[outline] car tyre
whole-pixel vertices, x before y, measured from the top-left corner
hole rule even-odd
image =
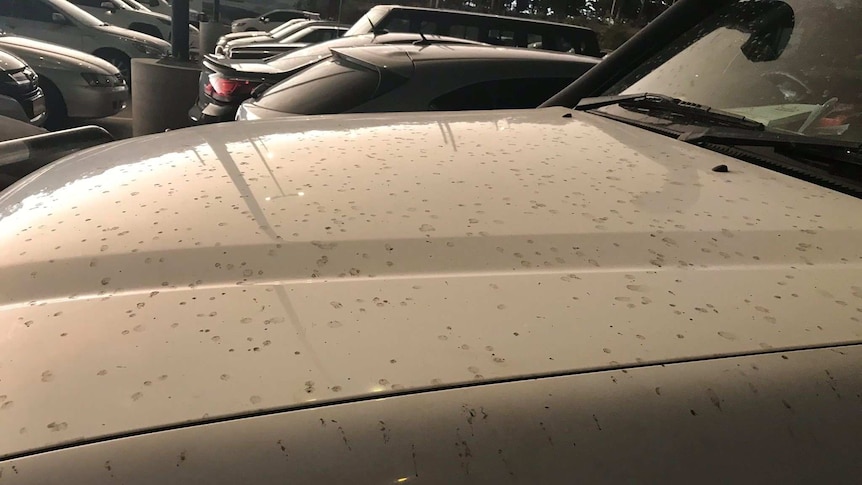
[[[40,84],[43,90],[45,97],[47,112],[47,117],[45,121],[45,128],[52,130],[59,129],[65,127],[68,122],[68,114],[66,104],[62,94],[55,84],[43,76],[40,80]]]
[[[105,49],[103,50],[97,50],[94,55],[114,65],[121,73],[131,89],[131,58],[123,52],[112,49]]]

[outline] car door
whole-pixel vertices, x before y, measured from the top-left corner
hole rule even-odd
[[[51,5],[43,0],[0,0],[0,21],[4,30],[9,33],[54,43],[77,49],[82,47],[81,29],[65,16],[59,17],[54,14],[62,14]]]

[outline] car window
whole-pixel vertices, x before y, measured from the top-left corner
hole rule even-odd
[[[506,30],[507,31],[496,29],[492,29],[488,31],[488,38],[487,42],[494,45],[511,46],[515,46],[515,32]]]
[[[381,87],[381,75],[376,71],[336,59],[330,59],[319,63],[291,77],[269,89],[256,103],[262,107],[285,113],[310,115],[315,114],[329,114],[342,113],[368,101],[395,87],[396,83],[386,83]]]
[[[465,86],[440,96],[429,103],[429,109],[436,110],[454,111],[461,110],[512,109],[535,108],[575,80],[573,78],[530,78],[495,80],[480,82]]]
[[[409,19],[402,17],[391,17],[385,26],[385,30],[389,32],[411,32]]]
[[[336,30],[330,29],[314,29],[308,33],[298,38],[296,42],[313,43],[318,43],[327,40],[332,39],[335,35]]]
[[[432,35],[433,34],[437,34],[437,23],[432,21],[421,21],[419,29],[420,33]]]
[[[298,18],[303,18],[302,14],[294,12],[282,11],[277,11],[269,14],[265,16],[270,21],[286,21]]]
[[[12,8],[14,17],[29,20],[41,22],[52,22],[52,15],[57,12],[51,6],[39,1],[29,0],[12,0],[13,4]]]
[[[478,41],[479,37],[479,31],[478,27],[474,26],[456,25],[451,25],[446,35],[467,39],[470,40]]]

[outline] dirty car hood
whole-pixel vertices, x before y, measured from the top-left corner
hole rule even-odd
[[[862,338],[862,220],[857,199],[593,115],[554,109],[475,113],[336,116],[205,126],[96,147],[53,164],[0,196],[0,446],[0,457],[123,433],[258,411],[466,383],[855,342]],[[727,163],[728,174],[710,170]]]

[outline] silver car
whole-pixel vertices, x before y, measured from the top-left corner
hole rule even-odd
[[[24,59],[39,75],[40,85],[45,93],[48,111],[48,118],[46,122],[49,126],[61,124],[67,118],[99,118],[111,116],[124,109],[129,98],[128,84],[117,68],[108,62],[92,55],[58,45],[27,38],[9,35],[0,31],[0,49],[10,52]]]

